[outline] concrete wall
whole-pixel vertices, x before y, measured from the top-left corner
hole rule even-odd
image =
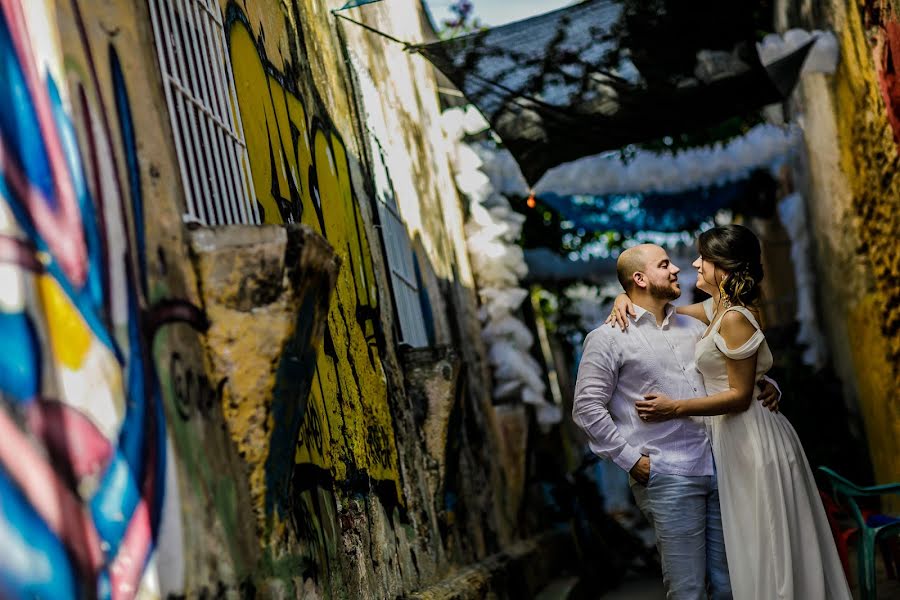
[[[819,305],[834,367],[845,384],[846,396],[862,417],[877,478],[881,482],[900,480],[900,278],[900,182],[898,144],[900,133],[892,127],[892,111],[888,110],[890,94],[885,81],[891,25],[897,22],[888,2],[846,2],[837,0],[827,3],[779,2],[776,19],[779,27],[826,28],[834,30],[840,42],[841,60],[835,76],[806,75],[794,96],[793,111],[801,120],[806,138],[808,183],[806,193],[819,273]]]
[[[511,419],[494,414],[463,230],[463,214],[446,159],[434,78],[426,61],[329,13],[343,1],[281,0],[207,3],[221,17],[222,55],[234,76],[234,96],[229,99],[247,147],[251,195],[266,225],[209,228],[183,222],[186,200],[171,120],[147,2],[59,0],[2,3],[0,194],[0,501],[0,595],[70,597],[76,592],[102,596],[227,594],[232,596],[391,597],[437,583],[455,568],[503,551],[526,533],[517,527],[528,420],[520,410]],[[386,173],[413,252],[429,346],[413,349],[397,344],[399,328],[377,208],[377,168]],[[419,41],[429,35],[418,2],[401,0],[354,10],[352,15],[403,39]],[[516,460],[515,476],[504,476],[503,456]]]

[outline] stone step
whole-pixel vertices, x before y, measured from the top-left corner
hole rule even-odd
[[[554,579],[536,595],[534,600],[569,600],[572,594],[579,582],[579,579],[576,575]]]
[[[420,590],[408,594],[402,597],[411,600],[453,600],[516,599],[533,598],[561,573],[572,559],[571,533],[568,528],[562,528],[513,544],[503,551],[490,556],[476,563],[452,571],[441,580]]]

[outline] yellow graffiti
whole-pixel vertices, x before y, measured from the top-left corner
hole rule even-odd
[[[42,299],[53,355],[60,363],[73,370],[79,369],[83,363],[91,344],[92,336],[83,319],[54,279],[46,275],[42,275],[37,278],[39,291]]]
[[[363,470],[373,479],[393,481],[400,497],[398,462],[391,417],[387,402],[387,384],[375,339],[378,308],[371,251],[360,210],[353,193],[346,151],[338,135],[312,124],[302,99],[283,88],[281,75],[267,71],[250,31],[238,20],[229,30],[231,59],[252,174],[254,193],[269,223],[298,220],[325,236],[343,261],[330,307],[325,343],[319,353],[305,420],[301,429],[295,459],[298,464],[311,464],[329,470],[338,481],[346,478],[351,470]]]
[[[834,78],[834,116],[839,144],[840,166],[848,187],[849,203],[839,207],[851,212],[864,205],[871,215],[889,215],[900,196],[900,181],[892,170],[897,153],[884,102],[879,91],[878,72],[873,60],[871,41],[857,6],[853,2],[846,5],[846,24],[838,30],[841,54],[838,74]],[[867,250],[869,275],[875,282],[872,292],[859,294],[848,308],[847,327],[858,338],[849,348],[854,367],[860,412],[864,420],[869,449],[877,481],[895,481],[900,475],[900,419],[897,414],[896,391],[900,376],[890,360],[900,342],[884,334],[877,324],[890,319],[890,312],[883,309],[896,304],[891,300],[897,297],[897,279],[890,269],[894,262],[885,258],[896,254],[896,236],[883,218],[861,218],[853,234]],[[836,197],[842,200],[846,197],[838,185]],[[900,510],[900,500],[891,504],[893,510]],[[832,194],[835,188],[828,183],[827,193]]]

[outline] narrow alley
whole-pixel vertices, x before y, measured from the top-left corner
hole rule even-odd
[[[648,600],[703,597],[883,600],[900,597],[900,4],[887,0],[194,0],[0,0],[0,599],[257,598],[435,600]]]

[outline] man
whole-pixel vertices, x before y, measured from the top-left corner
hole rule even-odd
[[[668,599],[707,599],[707,582],[711,599],[732,598],[721,521],[715,466],[705,427],[700,420],[680,419],[650,423],[641,421],[634,405],[648,395],[661,392],[673,398],[687,398],[705,394],[703,380],[694,363],[694,347],[706,329],[701,321],[676,313],[670,302],[680,297],[679,268],[673,264],[663,248],[648,243],[625,250],[617,261],[617,277],[636,308],[630,326],[622,332],[606,324],[586,336],[576,384],[572,418],[587,434],[592,451],[630,473],[631,488],[638,505],[656,530]],[[777,391],[768,383],[761,399],[771,401]]]

